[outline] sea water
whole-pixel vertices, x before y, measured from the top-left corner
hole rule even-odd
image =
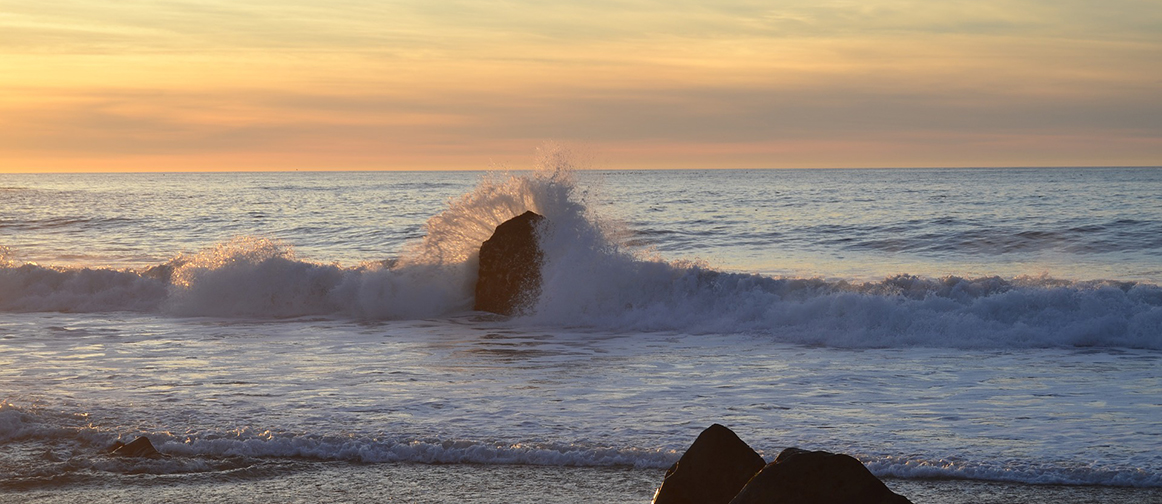
[[[1162,223],[1162,168],[679,171],[613,172],[575,170],[567,157],[548,157],[537,170],[510,174],[470,172],[98,174],[0,175],[0,501],[117,501],[130,491],[152,501],[322,502],[648,502],[662,475],[703,428],[725,423],[768,459],[790,446],[850,453],[915,502],[1161,502],[1162,498]],[[471,311],[476,249],[498,223],[527,209],[543,213],[544,287],[532,312],[510,319]],[[165,457],[130,460],[107,455],[109,444],[147,435]]]

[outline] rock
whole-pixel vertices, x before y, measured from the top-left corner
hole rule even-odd
[[[731,430],[719,424],[714,424],[702,432],[678,462],[667,471],[666,476],[654,499],[654,504],[727,504],[765,464],[764,460]]]
[[[142,436],[127,444],[116,442],[107,451],[112,455],[130,457],[156,457],[161,455],[151,443],[147,437]]]
[[[536,226],[544,219],[541,215],[528,211],[499,225],[492,236],[480,247],[478,276],[475,291],[475,310],[510,315],[521,313],[533,305],[540,293],[542,259],[543,255],[538,242]]]
[[[907,498],[894,493],[857,460],[851,456],[820,451],[808,451],[795,448],[788,448],[779,454],[775,461],[765,466],[729,504],[911,504]]]

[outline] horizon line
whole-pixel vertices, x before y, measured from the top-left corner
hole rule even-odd
[[[0,170],[0,175],[65,174],[167,174],[250,173],[291,173],[295,172],[316,173],[428,172],[521,172],[534,171],[536,168],[508,169],[484,168],[399,168],[367,169],[351,168],[329,169],[254,169],[160,170],[72,171],[39,170],[35,171],[8,171]],[[845,167],[841,166],[827,167],[757,167],[745,168],[733,167],[707,168],[685,167],[662,168],[654,167],[632,168],[576,168],[576,171],[738,171],[761,170],[957,170],[986,169],[1106,169],[1129,168],[1162,168],[1162,165],[1054,165],[974,166],[905,166],[901,167],[885,166]]]

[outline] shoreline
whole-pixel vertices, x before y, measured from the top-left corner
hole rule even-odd
[[[388,502],[431,503],[461,501],[485,504],[563,503],[578,502],[648,504],[664,476],[665,470],[618,467],[582,467],[513,465],[317,462],[285,459],[260,461],[238,470],[177,474],[120,474],[94,475],[82,482],[57,486],[48,482],[26,489],[0,489],[0,503],[30,502],[51,504],[72,502],[115,503],[133,497],[156,502],[190,502],[255,503],[278,502],[357,503]],[[888,487],[918,504],[1007,504],[1025,502],[1136,504],[1162,501],[1162,488],[1044,485],[944,479],[922,480],[883,478]]]

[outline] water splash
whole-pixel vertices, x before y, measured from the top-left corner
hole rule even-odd
[[[591,223],[592,219],[583,202],[576,200],[577,185],[574,173],[578,168],[569,152],[558,148],[546,148],[541,150],[535,169],[528,174],[487,173],[473,190],[448,203],[447,209],[429,219],[425,225],[425,236],[421,241],[407,248],[401,259],[401,264],[431,264],[454,265],[475,261],[481,243],[488,239],[498,225],[529,210],[545,216],[557,228]]]

